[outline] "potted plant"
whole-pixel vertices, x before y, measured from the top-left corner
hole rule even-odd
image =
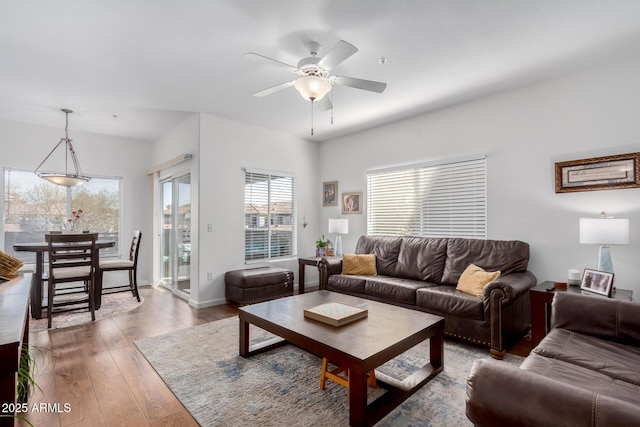
[[[319,257],[325,256],[325,250],[328,244],[327,240],[325,240],[325,236],[323,235],[317,239],[316,244],[316,256]]]

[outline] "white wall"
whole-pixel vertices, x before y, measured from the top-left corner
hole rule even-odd
[[[71,127],[69,133],[84,174],[100,176],[117,176],[123,178],[122,210],[124,214],[121,232],[121,251],[126,257],[134,229],[141,229],[144,236],[148,236],[151,229],[147,209],[151,201],[151,197],[145,172],[151,165],[152,144],[147,142],[82,132],[74,132]],[[57,128],[33,125],[4,120],[0,120],[0,168],[8,167],[16,169],[34,170],[64,134],[64,127]],[[150,241],[143,238],[140,251],[138,278],[139,284],[150,284]],[[105,285],[118,279],[115,274],[105,275]],[[45,169],[55,169],[56,163],[47,161]],[[0,236],[0,247],[4,247],[4,232]],[[1,184],[0,192],[4,193],[4,183]]]
[[[566,280],[568,268],[596,268],[598,247],[578,244],[578,223],[580,217],[597,217],[601,210],[617,217],[630,219],[631,245],[611,247],[616,286],[633,290],[640,296],[640,189],[615,190],[556,194],[554,190],[554,162],[640,151],[640,60],[634,59],[622,64],[617,64],[499,94],[320,144],[320,181],[339,180],[339,192],[363,191],[365,203],[364,215],[350,215],[350,234],[342,237],[345,252],[353,251],[358,237],[366,232],[366,172],[370,169],[485,153],[488,161],[488,237],[492,239],[520,239],[531,245],[530,268],[540,280]],[[339,206],[321,208],[321,232],[327,233],[327,218],[340,216]]]
[[[319,231],[318,215],[321,204],[318,180],[318,144],[285,134],[226,120],[212,115],[201,114],[200,167],[200,189],[199,193],[201,229],[200,233],[199,306],[225,303],[224,275],[227,271],[246,267],[244,260],[244,167],[294,174],[297,196],[298,254],[311,256],[314,252],[314,243]],[[297,274],[298,265],[295,257],[287,261],[272,264],[293,270]],[[302,227],[302,221],[305,211],[308,227]],[[206,232],[206,224],[212,224],[213,232]],[[207,272],[213,273],[213,280],[206,281]],[[308,282],[318,278],[309,272]]]

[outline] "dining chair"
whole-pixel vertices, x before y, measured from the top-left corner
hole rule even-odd
[[[45,239],[48,245],[49,263],[48,292],[48,328],[52,328],[52,318],[55,313],[82,309],[86,306],[91,313],[92,322],[95,319],[95,311],[93,290],[98,262],[98,252],[96,248],[97,233],[83,233],[81,234],[46,234]],[[62,286],[72,282],[82,282],[83,286],[77,287]],[[81,297],[70,297],[77,294]]]
[[[137,285],[137,265],[140,243],[142,234],[140,230],[135,230],[132,239],[128,259],[107,259],[99,262],[96,298],[100,298],[104,294],[123,292],[132,292],[133,296],[140,302],[140,298]],[[103,277],[104,273],[109,271],[128,271],[130,284],[126,285],[103,288]]]

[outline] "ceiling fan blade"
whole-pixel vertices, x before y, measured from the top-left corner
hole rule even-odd
[[[262,55],[255,53],[251,52],[243,54],[244,57],[262,62],[271,65],[273,65],[285,68],[292,72],[296,72],[298,71],[297,67],[282,62]]]
[[[335,76],[332,80],[334,84],[342,86],[346,86],[360,89],[374,92],[381,93],[386,89],[386,83],[355,78],[349,77],[339,76]]]
[[[332,108],[332,104],[328,94],[327,94],[317,102],[317,103],[319,110],[324,111],[329,110]]]
[[[357,52],[359,50],[357,48],[344,40],[340,40],[318,63],[318,67],[319,66],[326,70],[330,70],[341,63],[348,58]]]
[[[289,87],[293,85],[295,81],[288,81],[290,82],[285,82],[266,89],[253,93],[253,96],[259,97],[263,97]]]

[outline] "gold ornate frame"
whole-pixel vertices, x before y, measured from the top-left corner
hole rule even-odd
[[[640,188],[640,153],[630,153],[626,154],[601,157],[555,163],[555,193],[588,191],[632,188]]]

